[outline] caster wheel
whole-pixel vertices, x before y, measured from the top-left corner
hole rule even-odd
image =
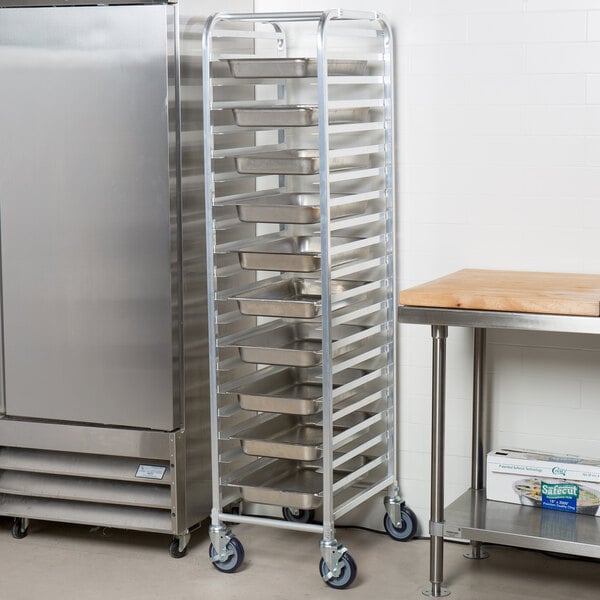
[[[399,528],[395,527],[387,513],[384,518],[384,527],[389,536],[398,541],[409,541],[416,535],[417,521],[415,514],[408,507],[403,507],[401,511],[402,521],[402,526]]]
[[[350,586],[356,578],[357,572],[357,567],[352,557],[347,552],[341,557],[340,562],[342,563],[340,576],[326,580],[327,585],[336,589],[344,589]],[[326,577],[328,570],[325,560],[321,558],[319,566],[320,573],[322,577]]]
[[[297,523],[312,523],[314,519],[315,514],[314,510],[303,510],[285,507],[282,510],[283,518],[287,521]]]
[[[182,550],[179,549],[179,539],[173,539],[169,546],[169,554],[172,558],[177,559],[184,557],[187,553],[187,546]]]
[[[212,564],[218,570],[227,573],[233,573],[240,567],[244,559],[244,549],[241,543],[237,538],[233,537],[227,544],[227,549],[233,553],[224,561],[213,561]],[[209,555],[211,559],[217,554],[212,544],[209,546]]]
[[[13,523],[11,531],[13,539],[21,539],[25,538],[28,534],[28,527],[23,528],[23,519],[20,518],[16,518]]]

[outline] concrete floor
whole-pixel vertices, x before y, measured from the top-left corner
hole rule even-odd
[[[205,527],[194,535],[186,558],[175,560],[167,556],[168,537],[115,530],[100,531],[86,527],[33,522],[27,539],[16,540],[11,537],[9,520],[0,523],[0,568],[2,575],[0,598],[4,600],[113,600],[150,600],[156,598],[175,600],[279,600],[343,598],[417,600],[424,598],[420,592],[428,578],[428,542],[422,539],[400,544],[383,535],[355,529],[339,529],[338,536],[346,545],[357,562],[359,573],[353,587],[345,591],[333,590],[324,585],[317,574],[319,556],[317,536],[241,525],[235,528],[245,547],[247,560],[237,574],[221,574],[210,565],[207,556],[209,542]],[[463,546],[452,542],[446,546],[446,582],[455,600],[509,600],[526,599],[563,600],[570,598],[598,600],[600,585],[600,563],[564,560],[534,552],[498,547],[488,548],[492,557],[483,561],[470,561],[462,558]]]

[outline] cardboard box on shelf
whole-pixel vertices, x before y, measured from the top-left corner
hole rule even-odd
[[[523,505],[599,516],[600,498],[600,460],[590,459],[572,455],[558,455],[528,450],[502,449],[489,452],[487,456],[487,499]]]

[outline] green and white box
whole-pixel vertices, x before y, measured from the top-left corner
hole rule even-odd
[[[543,508],[600,516],[600,461],[572,455],[556,455],[528,450],[502,449],[489,452],[487,456],[487,499]]]

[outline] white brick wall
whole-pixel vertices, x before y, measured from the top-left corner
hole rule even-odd
[[[397,93],[401,285],[407,287],[464,267],[585,272],[600,272],[600,0],[380,0],[373,5],[391,19],[397,43]],[[490,445],[511,445],[600,456],[600,340],[591,337],[492,331],[489,336]],[[428,327],[403,326],[401,344],[401,408],[402,490],[424,526],[428,522],[430,401],[430,341]],[[451,328],[448,347],[446,499],[450,501],[469,485],[471,358],[469,332]],[[256,0],[256,10],[295,10],[295,3],[272,0]],[[319,0],[304,0],[303,9],[316,11],[325,7]],[[364,1],[347,0],[339,4],[347,8],[364,9]]]

